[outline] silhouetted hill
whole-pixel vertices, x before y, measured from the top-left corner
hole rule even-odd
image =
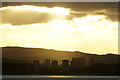
[[[91,56],[95,56],[97,55],[85,53],[77,51],[73,52],[67,51],[61,51],[50,49],[36,48],[31,48],[17,47],[3,47],[2,50],[3,56],[2,54],[3,58],[10,58],[19,59],[23,59],[33,61],[31,60],[37,59],[42,61],[47,58],[52,59],[50,60],[55,60],[53,59],[58,60],[68,59],[71,60],[73,56],[74,57],[80,57],[85,56],[83,57]]]

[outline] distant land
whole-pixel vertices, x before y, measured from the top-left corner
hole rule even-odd
[[[86,53],[78,51],[70,52],[72,51],[62,51],[50,49],[38,48],[29,48],[25,47],[27,48],[23,47],[3,47],[2,50],[2,58],[8,58],[12,59],[27,60],[32,61],[36,59],[39,60],[41,61],[39,62],[43,62],[45,59],[49,58],[47,59],[54,60],[58,60],[61,64],[61,60],[66,59],[70,60],[74,57],[78,57],[93,58],[97,58],[104,57],[104,59],[111,56],[112,59],[116,58],[115,59],[117,58],[115,57],[120,57],[120,55],[112,54],[101,55]]]
[[[50,49],[38,48],[32,48],[18,47],[3,47],[2,50],[2,54],[3,58],[11,58],[20,59],[24,59],[32,61],[35,59],[42,60],[43,62],[43,60],[48,58],[52,60],[55,60],[53,59],[58,60],[69,59],[69,61],[72,57],[76,57],[91,56],[96,54],[91,54],[77,51],[73,52],[69,51],[62,51]]]
[[[52,74],[57,75],[64,75],[62,74],[71,75],[120,75],[118,67],[120,66],[120,61],[119,63],[120,57],[120,55],[113,54],[99,55],[87,53],[76,51],[72,52],[68,51],[60,51],[51,49],[35,48],[16,47],[3,47],[2,50],[2,60],[3,66],[2,73],[5,75],[16,75],[14,74],[21,75],[25,74],[28,75],[48,75]]]

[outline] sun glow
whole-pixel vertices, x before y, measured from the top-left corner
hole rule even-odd
[[[101,53],[105,53],[106,52],[105,48],[107,47],[111,47],[106,51],[112,51],[112,49],[114,48],[113,52],[117,52],[118,49],[116,45],[117,44],[118,28],[118,22],[113,22],[107,19],[107,16],[103,15],[98,15],[88,14],[87,16],[81,17],[73,17],[70,19],[66,19],[66,16],[74,16],[69,12],[72,12],[71,9],[60,7],[56,7],[50,8],[46,7],[28,6],[24,5],[22,6],[12,6],[0,8],[0,10],[12,10],[16,12],[26,11],[27,10],[40,12],[46,12],[49,14],[51,14],[57,16],[55,19],[51,20],[46,23],[38,23],[40,22],[30,24],[16,25],[12,25],[11,23],[1,24],[0,31],[0,35],[2,35],[2,37],[0,39],[3,42],[0,42],[0,45],[3,46],[7,46],[11,45],[16,46],[31,46],[43,48],[51,48],[59,50],[79,50],[84,52],[99,53],[99,50],[95,51],[93,50],[99,48],[100,48]],[[17,15],[16,18],[18,18],[19,19]],[[30,17],[27,19],[31,19]],[[8,17],[9,19],[9,16],[5,16]],[[94,41],[97,40],[97,42]],[[103,43],[105,44],[100,44]]]

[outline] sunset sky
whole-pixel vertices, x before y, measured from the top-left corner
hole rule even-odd
[[[53,2],[49,3],[50,2],[42,3],[36,3],[31,2],[31,3],[26,2],[21,2],[17,3],[13,2],[3,2],[0,11],[2,11],[2,24],[0,24],[0,47],[9,46],[10,46],[33,47],[51,49],[61,50],[72,51],[78,51],[96,54],[102,54],[113,53],[118,54],[118,3],[112,3],[114,2],[106,3],[108,2],[100,3],[92,3],[94,2],[89,3],[85,3],[79,2],[75,3],[71,3],[65,2],[67,3],[62,3],[58,2],[58,3]]]

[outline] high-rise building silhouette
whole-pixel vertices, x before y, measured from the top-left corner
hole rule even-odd
[[[69,60],[62,60],[62,68],[63,72],[65,72],[69,71]]]
[[[83,67],[85,67],[85,58],[83,57],[78,57],[77,60],[77,66],[78,68]]]
[[[34,72],[38,72],[40,69],[40,62],[38,60],[34,60],[33,63],[33,70]]]
[[[77,62],[73,60],[70,62],[70,70],[72,71],[76,71],[77,67]]]
[[[47,71],[51,70],[50,69],[50,65],[51,67],[50,63],[50,59],[45,59],[44,63],[44,67],[46,70]]]
[[[53,60],[51,66],[51,70],[54,72],[58,71],[58,62],[59,61]]]
[[[45,65],[46,67],[50,67],[50,59],[46,59],[45,61]]]

